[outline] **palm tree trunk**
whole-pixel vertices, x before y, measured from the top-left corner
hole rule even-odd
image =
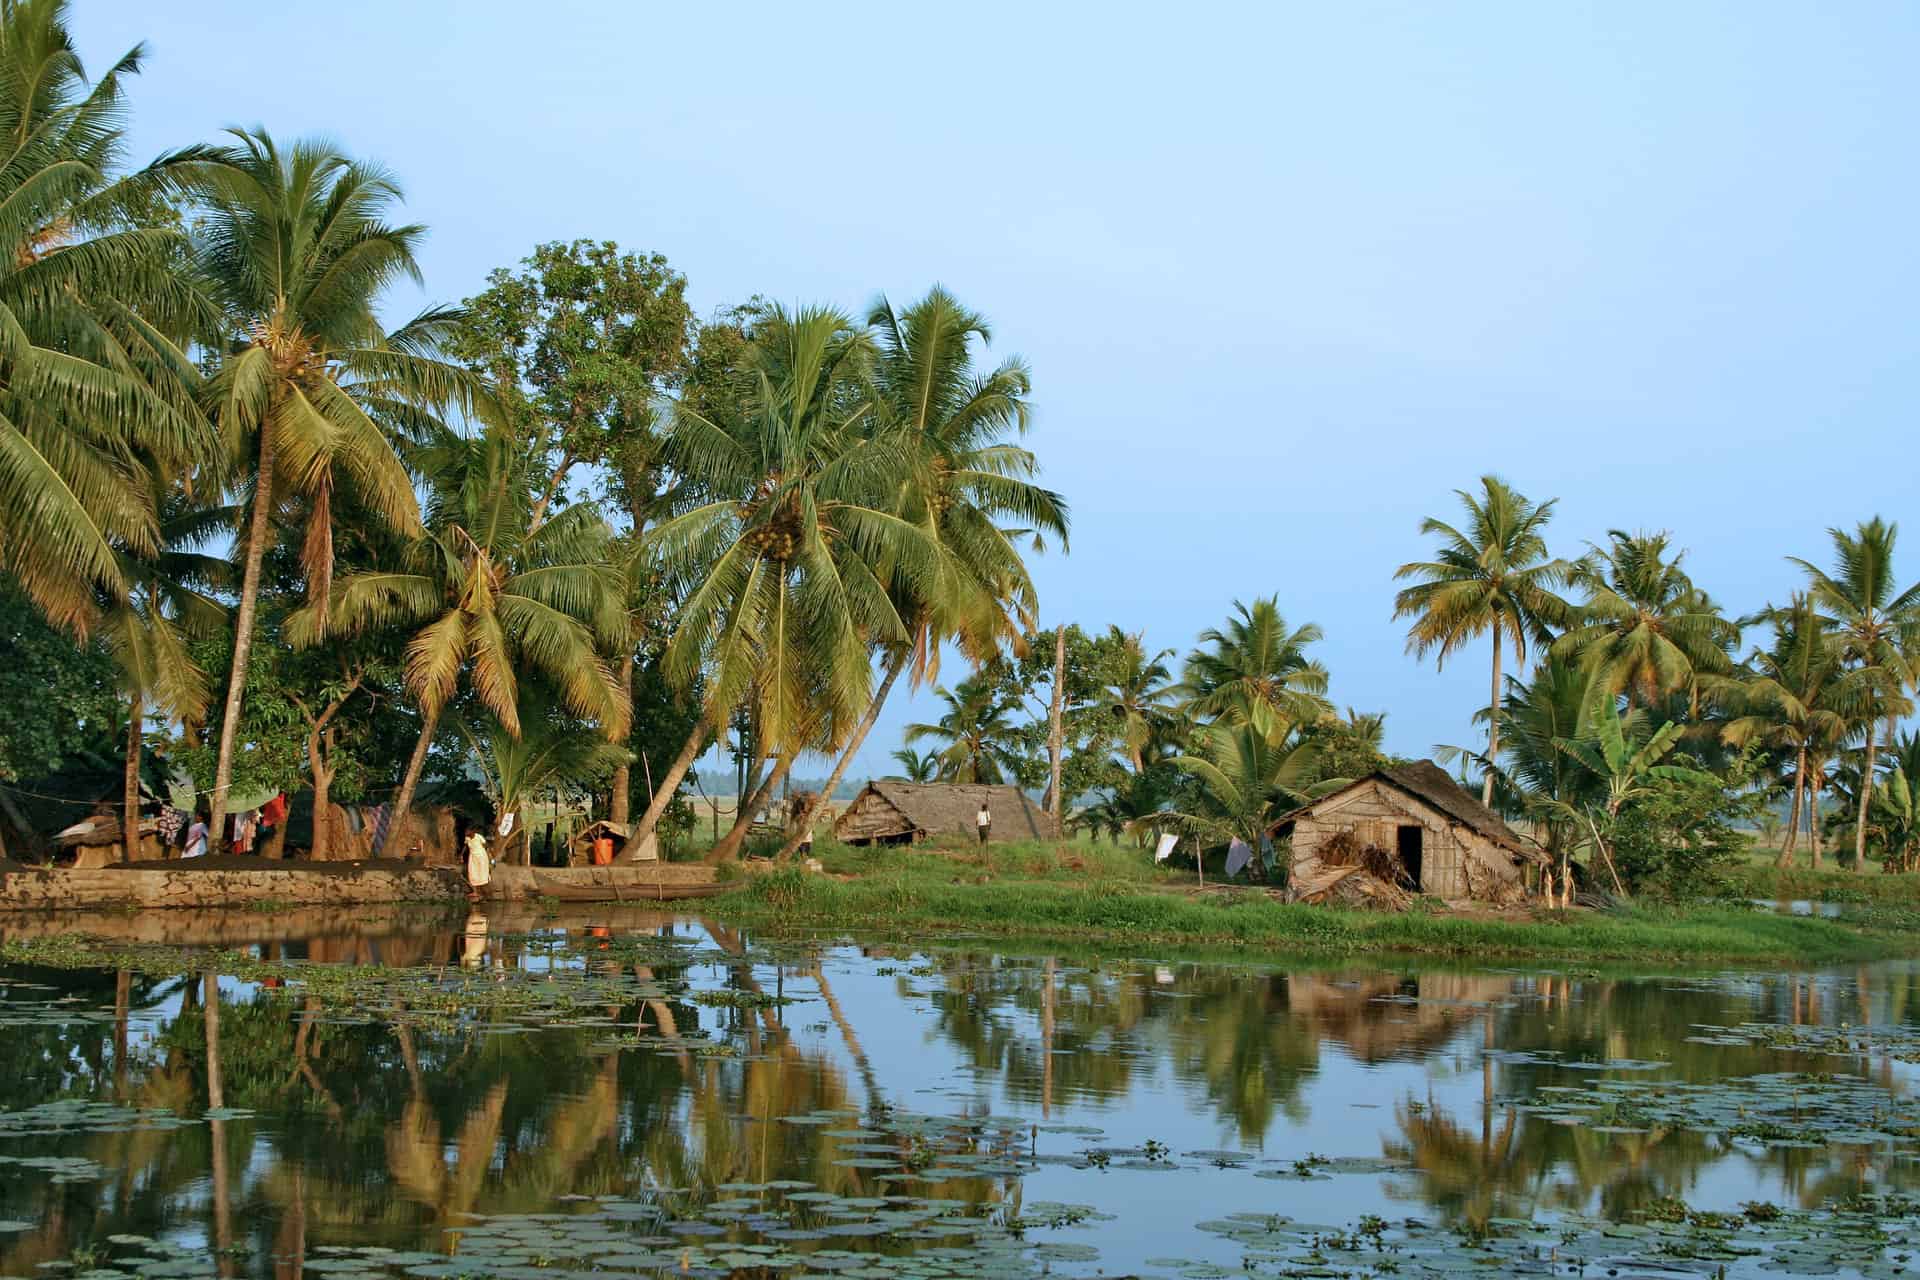
[[[1797,752],[1793,791],[1788,824],[1782,847],[1776,860],[1776,867],[1791,868],[1798,840],[1798,835],[1801,818],[1802,798],[1806,783],[1806,751],[1803,744]]]
[[[1048,809],[1055,838],[1060,839],[1062,832],[1062,760],[1064,749],[1063,719],[1066,631],[1066,625],[1063,621],[1056,630],[1056,648],[1049,725],[1050,782],[1048,793]]]
[[[664,811],[676,793],[680,783],[704,747],[709,729],[707,719],[703,716],[692,728],[680,754],[662,778],[650,801],[648,808],[629,836],[621,851],[621,858],[635,858],[648,838],[652,836]]]
[[[1863,770],[1856,828],[1854,872],[1859,873],[1865,872],[1867,834],[1878,741],[1875,724],[1870,721],[1867,730],[1865,765]]]
[[[776,856],[783,860],[792,856],[830,802],[830,798],[873,727],[892,688],[909,661],[910,650],[902,650],[891,661],[861,720],[856,727],[827,781],[808,808],[801,821],[780,848]]]
[[[609,811],[609,820],[623,828],[629,821],[631,773],[630,763],[624,761],[615,771],[612,778]],[[625,702],[631,707],[634,669],[633,655],[627,654],[620,665],[619,684]]]
[[[725,836],[709,853],[706,860],[712,864],[736,859],[755,815],[787,775],[797,752],[788,752],[779,759],[764,781],[759,785],[738,814],[732,827]]]
[[[389,819],[386,838],[381,848],[373,851],[379,857],[388,846],[404,847],[402,841],[411,816],[412,804],[437,725],[438,711],[424,714],[423,724],[399,792],[394,801],[394,810]]]
[[[1810,869],[1818,871],[1822,850],[1822,833],[1820,793],[1824,783],[1824,760],[1809,781],[1808,797],[1810,850]]]
[[[1502,630],[1500,622],[1496,619],[1492,627],[1493,653],[1492,657],[1491,698],[1489,709],[1489,736],[1482,799],[1483,805],[1490,808],[1493,795],[1495,763],[1499,746],[1499,722],[1502,682]]]
[[[142,751],[142,722],[144,718],[144,699],[138,691],[131,695],[129,728],[126,746],[123,785],[123,855],[122,862],[131,863],[136,860],[140,842],[139,791],[139,774]]]
[[[261,569],[268,538],[275,456],[275,435],[270,425],[262,423],[255,496],[235,628],[235,636],[212,794],[210,802],[209,852],[218,852],[224,847],[224,820],[231,780],[234,749],[252,643]]]

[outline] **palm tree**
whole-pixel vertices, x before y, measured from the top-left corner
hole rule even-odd
[[[902,772],[896,780],[920,783],[928,783],[937,780],[939,761],[937,753],[917,751],[910,747],[904,747],[893,752],[891,758],[900,764]]]
[[[1528,643],[1543,644],[1550,639],[1548,628],[1565,620],[1568,606],[1553,590],[1567,579],[1571,568],[1562,560],[1549,558],[1543,532],[1558,500],[1535,504],[1494,476],[1482,476],[1480,496],[1456,490],[1470,518],[1462,530],[1429,516],[1421,525],[1421,534],[1440,537],[1436,560],[1404,564],[1395,573],[1396,580],[1416,580],[1396,596],[1395,618],[1412,617],[1407,648],[1419,657],[1434,649],[1440,666],[1458,648],[1488,632],[1494,641],[1483,803],[1492,804],[1495,762],[1499,759],[1503,648],[1510,645],[1517,663],[1525,662]]]
[[[481,771],[484,788],[498,819],[515,814],[523,864],[531,864],[532,840],[524,809],[533,797],[552,790],[586,791],[605,781],[628,756],[627,751],[565,717],[547,697],[523,695],[519,732],[510,732],[499,720],[489,717],[479,727],[462,721],[459,726]],[[500,859],[506,861],[506,848],[501,850]]]
[[[70,38],[66,0],[11,0],[0,9],[0,323],[0,563],[54,625],[82,634],[98,620],[101,603],[127,599],[123,554],[146,555],[159,551],[158,501],[147,466],[158,460],[165,475],[208,459],[213,441],[191,399],[199,374],[181,348],[210,317],[205,305],[175,269],[183,237],[150,211],[175,165],[164,161],[128,178],[112,176],[123,153],[124,91],[144,56],[136,47],[90,85]]]
[[[1535,668],[1526,683],[1509,676],[1501,713],[1505,731],[1501,739],[1502,763],[1494,769],[1496,805],[1503,814],[1527,816],[1546,828],[1548,853],[1558,859],[1574,836],[1574,815],[1594,797],[1595,783],[1591,775],[1557,744],[1562,740],[1588,736],[1585,724],[1591,682],[1584,671],[1567,661],[1550,656]],[[1458,747],[1438,747],[1435,757],[1446,764],[1470,760],[1486,770],[1490,764],[1481,753]]]
[[[906,739],[909,744],[932,738],[945,744],[936,754],[942,781],[977,784],[997,784],[1019,775],[1025,762],[1019,743],[1019,728],[1011,718],[1017,704],[1001,696],[991,680],[976,672],[951,690],[937,686],[935,692],[946,709],[936,722],[910,724],[906,728]]]
[[[1878,829],[1882,835],[1887,865],[1903,871],[1912,870],[1920,850],[1920,734],[1910,733],[1888,744],[1892,766],[1885,775],[1875,797]]]
[[[660,779],[647,812],[634,827],[623,852],[638,855],[701,748],[735,708],[749,708],[756,727],[757,754],[778,761],[759,792],[770,793],[801,750],[844,741],[872,701],[869,645],[900,646],[912,635],[882,564],[930,598],[938,598],[939,549],[924,530],[896,514],[892,507],[912,455],[898,433],[881,430],[867,378],[873,349],[868,335],[835,310],[774,308],[761,321],[745,356],[751,391],[723,422],[683,402],[676,405],[666,450],[690,497],[681,511],[655,526],[648,539],[666,570],[692,580],[664,652],[663,673],[682,689],[704,673],[706,695],[701,714],[678,759]],[[726,857],[746,831],[743,821],[715,851]]]
[[[122,823],[124,861],[134,861],[139,844],[139,785],[145,721],[150,709],[181,723],[198,722],[211,698],[209,678],[189,653],[188,638],[208,636],[227,625],[227,609],[212,595],[230,582],[230,562],[196,551],[231,522],[230,509],[197,505],[178,487],[167,493],[158,520],[159,548],[146,556],[117,548],[120,579],[128,585],[127,595],[108,598],[100,628],[119,671],[122,689],[129,701],[129,722],[124,771]],[[151,482],[158,489],[165,483],[155,476]]]
[[[1163,649],[1149,656],[1144,648],[1141,632],[1124,635],[1114,626],[1110,634],[1120,640],[1122,666],[1104,692],[1111,711],[1121,724],[1121,738],[1136,776],[1144,770],[1144,752],[1151,742],[1166,737],[1177,716],[1172,700],[1176,692],[1166,660],[1174,655],[1173,649]]]
[[[1574,565],[1571,579],[1587,596],[1574,614],[1573,625],[1553,643],[1554,653],[1578,657],[1596,680],[1614,693],[1625,693],[1631,702],[1651,706],[1673,692],[1694,694],[1699,676],[1727,674],[1732,666],[1729,655],[1741,632],[1691,580],[1683,568],[1684,551],[1668,556],[1670,534],[1632,534],[1610,529],[1609,543]]]
[[[311,645],[334,629],[351,635],[398,625],[416,628],[407,646],[404,679],[424,718],[394,809],[389,843],[403,831],[439,719],[463,677],[509,738],[521,734],[520,673],[538,673],[553,684],[566,708],[578,717],[597,720],[607,738],[625,735],[631,706],[600,653],[624,645],[628,632],[623,579],[609,559],[611,532],[590,505],[572,507],[533,530],[527,457],[505,429],[496,427],[473,439],[444,434],[417,456],[434,485],[424,530],[409,543],[397,568],[352,573],[335,583],[330,601],[302,609],[289,619],[288,634],[297,646]]]
[[[348,484],[363,508],[405,536],[420,528],[413,486],[392,444],[394,434],[428,431],[433,411],[453,404],[472,410],[478,397],[474,377],[435,357],[436,344],[448,333],[454,313],[431,309],[393,334],[383,331],[376,308],[387,287],[402,278],[421,279],[415,256],[425,229],[384,221],[401,192],[390,174],[313,141],[282,150],[265,132],[235,132],[236,143],[206,152],[187,168],[199,205],[194,258],[224,316],[226,351],[208,390],[209,410],[236,464],[251,471],[250,520],[243,536],[244,557],[232,660],[211,800],[214,832],[219,832],[230,782],[265,551],[275,538],[274,515],[285,498],[297,500],[306,529],[301,555],[310,598],[324,611],[332,575],[332,495],[337,484]]]
[[[1278,609],[1277,596],[1256,600],[1250,608],[1238,600],[1225,629],[1209,628],[1199,635],[1199,645],[1186,659],[1182,685],[1188,714],[1197,719],[1219,719],[1231,724],[1248,723],[1278,743],[1292,725],[1310,721],[1332,710],[1325,696],[1328,679],[1326,669],[1304,651],[1323,637],[1319,626],[1309,623],[1290,630]]]
[[[1022,539],[1068,541],[1068,513],[1064,499],[1034,482],[1038,464],[1031,453],[1011,441],[1028,428],[1030,377],[1024,362],[1014,357],[984,374],[977,372],[975,348],[991,341],[987,322],[938,286],[900,314],[882,297],[871,310],[868,322],[879,334],[873,377],[876,410],[888,429],[899,431],[912,456],[894,509],[936,543],[940,553],[937,592],[928,596],[912,576],[880,564],[909,628],[908,643],[880,646],[884,668],[880,684],[844,745],[828,782],[780,852],[787,857],[813,823],[869,733],[898,678],[912,662],[915,686],[936,677],[941,646],[950,640],[976,666],[1033,629],[1038,597],[1019,549]]]
[[[1785,837],[1776,865],[1792,866],[1804,804],[1809,817],[1819,795],[1811,786],[1810,765],[1830,755],[1853,730],[1863,705],[1861,680],[1847,669],[1827,623],[1807,597],[1797,596],[1787,608],[1769,610],[1752,621],[1766,620],[1774,630],[1768,646],[1753,652],[1742,675],[1713,677],[1703,682],[1703,690],[1734,713],[1722,727],[1722,737],[1735,748],[1758,743],[1793,757],[1791,799]]]
[[[1911,656],[1920,648],[1920,583],[1897,589],[1893,565],[1898,526],[1876,517],[1857,526],[1854,535],[1830,528],[1835,566],[1831,574],[1800,558],[1789,558],[1807,575],[1810,597],[1834,632],[1837,643],[1866,684],[1865,753],[1855,831],[1855,871],[1864,871],[1868,821],[1875,780],[1878,722],[1884,718],[1890,742],[1898,717],[1912,710],[1904,692],[1918,673]]]
[[[1346,785],[1346,780],[1332,779],[1310,785],[1316,761],[1315,748],[1288,735],[1278,740],[1249,720],[1214,722],[1195,731],[1199,754],[1178,756],[1172,764],[1199,782],[1197,801],[1184,810],[1155,813],[1137,822],[1153,829],[1173,828],[1220,845],[1236,838],[1258,850],[1277,819],[1313,798]]]

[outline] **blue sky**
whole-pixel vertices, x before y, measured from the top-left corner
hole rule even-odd
[[[90,1],[75,8],[82,49],[95,67],[144,38],[152,58],[133,91],[139,157],[257,122],[283,137],[322,132],[400,173],[412,217],[430,225],[427,298],[456,301],[540,241],[589,236],[668,255],[703,312],[752,294],[860,308],[879,291],[904,300],[938,280],[995,321],[995,353],[1023,353],[1036,371],[1036,451],[1075,507],[1073,553],[1038,565],[1046,618],[1145,630],[1150,644],[1184,649],[1236,599],[1277,592],[1288,619],[1321,623],[1336,702],[1388,712],[1389,746],[1409,754],[1463,739],[1486,686],[1484,645],[1439,674],[1407,657],[1391,609],[1393,567],[1423,552],[1416,525],[1487,469],[1560,506],[1553,541],[1570,555],[1612,527],[1673,529],[1699,582],[1739,611],[1788,592],[1790,552],[1825,559],[1825,528],[1879,513],[1910,526],[1903,573],[1920,578],[1912,457],[1920,183],[1914,160],[1920,9],[1910,5],[1664,4],[760,5],[331,3],[324,10],[206,0],[188,6]],[[877,770],[926,699],[890,708],[861,762]]]

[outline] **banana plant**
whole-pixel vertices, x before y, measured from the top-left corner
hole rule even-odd
[[[1904,764],[1896,764],[1892,771],[1883,775],[1873,798],[1873,804],[1879,819],[1877,824],[1885,842],[1886,865],[1905,871],[1911,868],[1920,849],[1920,774],[1909,775]]]
[[[1681,724],[1667,721],[1636,746],[1634,728],[1642,713],[1631,709],[1622,715],[1615,707],[1616,696],[1604,682],[1596,682],[1586,716],[1590,737],[1556,739],[1554,744],[1596,776],[1606,789],[1603,811],[1607,833],[1611,833],[1622,809],[1631,801],[1652,792],[1657,781],[1719,785],[1711,775],[1683,766],[1659,763],[1673,751],[1684,730]],[[1585,821],[1597,852],[1607,866],[1617,892],[1624,897],[1628,894],[1616,867],[1611,847],[1591,804],[1576,814]],[[1562,854],[1563,884],[1566,871],[1566,854]]]

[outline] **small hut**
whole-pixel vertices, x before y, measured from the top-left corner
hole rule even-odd
[[[1446,900],[1507,903],[1525,896],[1527,866],[1546,866],[1548,857],[1535,843],[1517,833],[1429,759],[1372,773],[1277,820],[1270,834],[1291,839],[1290,894],[1298,901],[1391,905],[1415,892]]]
[[[606,838],[615,857],[629,835],[627,826],[604,819],[592,821],[570,837],[567,843],[566,864],[570,866],[583,866],[594,865],[593,850],[595,839]]]
[[[977,839],[977,814],[984,801],[991,817],[989,840],[994,843],[1057,838],[1052,820],[1017,787],[1009,785],[914,783],[884,780],[870,781],[833,824],[834,838],[845,844],[910,843],[932,838],[972,841]]]

